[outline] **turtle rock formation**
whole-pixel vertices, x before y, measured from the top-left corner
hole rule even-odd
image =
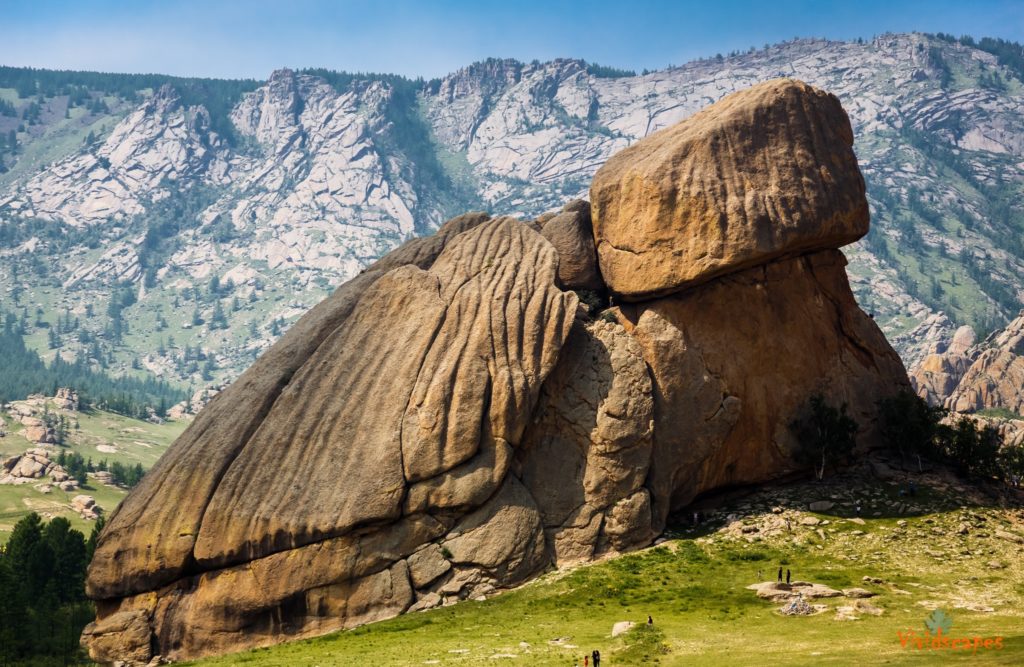
[[[594,211],[582,200],[531,223],[471,213],[447,222],[435,236],[413,240],[384,257],[308,313],[236,382],[216,396],[111,517],[96,550],[86,586],[98,612],[82,638],[97,662],[185,659],[337,630],[514,586],[552,566],[646,546],[664,529],[669,515],[703,492],[726,485],[765,481],[794,471],[791,424],[814,394],[846,405],[861,425],[861,446],[871,446],[876,399],[909,387],[903,366],[876,326],[855,304],[838,247],[867,231],[864,185],[853,156],[848,121],[835,98],[795,81],[778,79],[737,95],[615,157],[594,179]],[[597,312],[609,293],[618,305]]]

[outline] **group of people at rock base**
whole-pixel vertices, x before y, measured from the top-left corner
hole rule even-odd
[[[783,583],[783,567],[779,566],[777,578],[778,583]],[[790,584],[791,578],[791,571],[787,568],[785,571],[785,582],[787,585]],[[762,571],[758,569],[757,574],[758,581],[760,581],[762,577]]]

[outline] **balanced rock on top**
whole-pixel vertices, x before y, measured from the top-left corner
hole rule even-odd
[[[612,292],[628,300],[668,293],[783,256],[815,250],[839,248],[867,234],[869,215],[864,182],[853,151],[853,135],[849,119],[835,96],[793,79],[777,79],[734,93],[680,123],[653,134],[612,156],[595,175],[590,192],[601,273]]]

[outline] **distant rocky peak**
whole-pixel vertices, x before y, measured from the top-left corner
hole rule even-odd
[[[513,59],[501,59],[493,58],[471,64],[441,79],[436,94],[440,98],[450,102],[458,98],[476,95],[488,96],[518,82],[522,75],[524,65]]]
[[[157,107],[170,108],[180,105],[181,97],[179,93],[175,87],[169,83],[165,83],[159,87],[151,97],[147,100],[147,104]]]
[[[990,334],[982,344],[981,347],[986,348],[997,348],[1018,355],[1024,355],[1024,311],[1021,311],[1015,319],[1013,320],[1003,329]]]
[[[278,69],[271,74],[266,84],[246,96],[232,111],[230,117],[232,122],[239,134],[251,137],[264,144],[276,144],[281,135],[282,128],[296,128],[299,124],[299,116],[303,106],[299,93],[295,73],[289,69]]]
[[[216,137],[209,137],[210,117],[208,111],[201,105],[185,108],[180,95],[170,84],[165,84],[119,123],[96,151],[96,155],[109,161],[109,168],[115,170],[120,167],[126,169],[138,168],[142,162],[155,166],[152,160],[143,156],[153,151],[168,159],[173,151],[187,161],[189,156],[204,146],[220,143]]]
[[[379,81],[355,80],[344,91],[338,91],[321,77],[308,74],[298,74],[288,68],[274,71],[266,84],[246,96],[232,111],[230,118],[239,134],[253,138],[265,146],[272,147],[274,153],[288,152],[298,147],[309,150],[309,141],[315,145],[336,137],[332,134],[325,134],[325,128],[333,123],[339,111],[344,117],[364,108],[371,115],[380,115],[391,94],[390,85]]]

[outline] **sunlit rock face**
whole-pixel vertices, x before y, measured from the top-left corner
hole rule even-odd
[[[839,247],[866,231],[864,184],[851,157],[849,125],[835,98],[798,82],[783,79],[739,94],[622,154],[636,159],[635,169],[616,156],[594,182],[596,207],[577,200],[535,222],[475,213],[452,219],[434,235],[407,242],[343,286],[304,317],[229,388],[215,397],[112,516],[99,542],[86,585],[99,613],[82,638],[95,661],[187,659],[347,628],[523,583],[546,569],[648,545],[664,529],[668,516],[705,490],[765,481],[793,471],[791,424],[815,393],[844,404],[861,425],[861,445],[871,446],[877,399],[909,387],[902,362],[852,296]],[[631,184],[649,157],[701,171],[700,190],[678,202],[678,174],[642,185],[657,207],[645,210]],[[633,268],[600,249],[609,234],[663,257]],[[763,121],[773,126],[770,138],[741,144],[752,157],[720,155],[722,136],[753,137]],[[719,231],[685,225],[675,207],[699,205],[719,219]],[[725,239],[729,250],[702,274],[690,259]],[[631,210],[645,222],[630,225]]]

